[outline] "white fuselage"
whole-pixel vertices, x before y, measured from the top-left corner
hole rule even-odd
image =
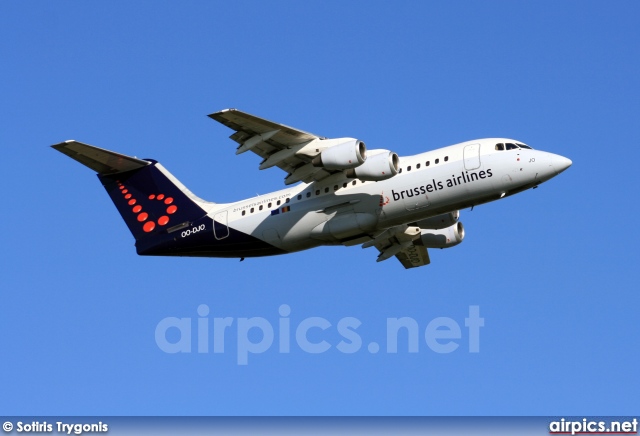
[[[400,157],[400,173],[387,180],[375,182],[348,179],[340,172],[318,182],[303,184],[268,194],[229,204],[208,204],[206,208],[210,217],[234,229],[262,240],[287,252],[297,251],[323,245],[362,243],[370,235],[391,227],[401,225],[495,200],[535,186],[554,177],[570,165],[571,161],[561,156],[542,151],[522,148],[511,150],[496,150],[496,143],[517,142],[502,138],[492,138],[465,142],[412,156]],[[225,238],[222,231],[219,238]]]

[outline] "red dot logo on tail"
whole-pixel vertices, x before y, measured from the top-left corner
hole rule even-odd
[[[155,227],[155,223],[153,221],[149,221],[144,224],[143,229],[146,233],[153,231]]]
[[[127,188],[122,183],[118,182],[118,186],[120,191],[123,195],[129,206],[133,206],[131,210],[138,222],[143,223],[142,228],[145,233],[153,232],[156,228],[156,226],[166,226],[170,221],[170,215],[177,213],[178,207],[172,203],[174,203],[174,197],[168,197],[164,194],[149,194],[147,198],[150,200],[157,200],[167,206],[165,211],[166,215],[162,215],[155,221],[151,219],[154,208],[152,204],[150,206],[152,210],[148,214],[148,212],[143,211],[143,205],[137,204],[137,200],[133,196],[132,192]]]

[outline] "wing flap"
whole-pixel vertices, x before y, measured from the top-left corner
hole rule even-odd
[[[396,254],[396,258],[401,262],[403,266],[407,269],[428,265],[430,262],[430,260],[427,249],[424,246],[413,243]]]
[[[322,140],[326,138],[288,126],[270,121],[235,109],[226,109],[208,116],[235,131],[230,138],[239,144],[236,154],[252,151],[263,159],[260,165],[261,170],[276,166],[287,173],[285,180],[287,185],[301,181],[308,183],[326,178],[332,173],[318,167],[310,167],[310,162],[319,151],[314,149],[311,153],[297,153],[314,140]]]
[[[274,122],[234,109],[226,109],[209,115],[209,117],[236,131],[230,138],[242,145],[248,139],[253,136],[263,134],[274,131],[279,131],[267,141],[267,143],[277,145],[281,148],[298,145],[320,137],[318,136],[298,129]]]
[[[363,243],[362,248],[366,248],[375,246],[380,253],[377,259],[378,262],[386,260],[394,256],[399,260],[406,269],[428,265],[430,261],[427,249],[422,245],[420,237],[421,231],[418,226],[400,225],[385,230],[376,236],[370,241]]]
[[[73,140],[69,140],[58,144],[52,145],[53,148],[68,156],[102,175],[112,174],[141,168],[150,164],[150,162],[86,144]]]

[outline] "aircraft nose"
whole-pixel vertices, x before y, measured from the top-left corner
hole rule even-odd
[[[558,174],[559,174],[568,168],[572,165],[572,161],[569,159],[565,157],[558,155],[553,155],[551,158],[551,164],[556,172]]]

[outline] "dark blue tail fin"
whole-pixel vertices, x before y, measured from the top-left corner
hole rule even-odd
[[[206,212],[189,196],[190,192],[185,192],[172,179],[177,180],[158,163],[152,161],[151,164],[142,168],[112,175],[97,175],[117,208],[129,229],[137,241],[154,235],[160,232],[164,233],[178,226],[186,226],[204,216]]]
[[[205,203],[193,194],[161,165],[154,160],[142,160],[95,147],[75,141],[67,141],[52,147],[98,172],[98,177],[120,213],[137,242],[147,243],[150,238],[187,226],[206,215],[206,211],[200,206]]]

